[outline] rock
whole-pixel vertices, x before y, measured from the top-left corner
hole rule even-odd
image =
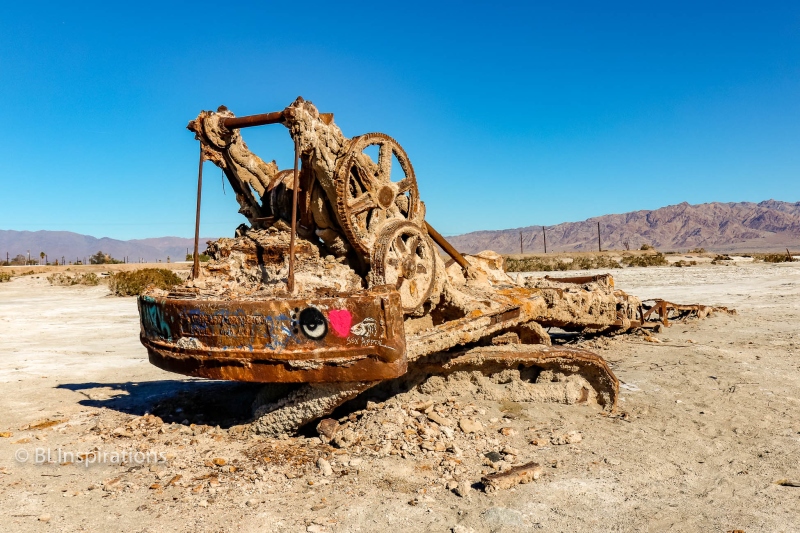
[[[571,431],[564,435],[554,436],[551,439],[551,443],[555,445],[575,444],[582,441],[582,436],[576,431]]]
[[[435,412],[431,412],[427,414],[427,418],[433,422],[434,422],[440,426],[452,427],[455,424],[450,420],[442,416]]]
[[[422,412],[426,412],[426,411],[433,406],[434,402],[432,399],[427,401],[423,401],[415,402],[409,405],[409,409]]]
[[[473,419],[467,418],[463,418],[459,420],[459,426],[464,433],[476,433],[482,431],[482,424],[478,421]]]
[[[493,463],[502,460],[502,457],[499,452],[491,451],[483,454],[488,459]]]
[[[112,436],[119,437],[133,438],[133,434],[129,431],[122,427],[118,427],[112,431]]]
[[[323,442],[330,442],[338,431],[340,427],[340,423],[335,420],[329,418],[325,418],[319,422],[316,428],[319,435]]]
[[[48,514],[44,514],[38,517],[38,521],[43,522],[48,522],[51,520],[51,516]]]
[[[327,460],[323,458],[319,458],[317,461],[317,465],[321,472],[323,476],[328,477],[334,473],[330,464]]]
[[[209,503],[208,500],[204,499],[203,499],[199,501],[197,505],[201,507],[208,507]]]
[[[456,525],[451,527],[450,531],[452,532],[450,533],[475,533],[475,530],[471,528],[461,525]]]
[[[532,439],[530,443],[535,446],[543,446],[548,445],[549,441],[543,438],[540,437]]]
[[[451,480],[446,482],[446,488],[451,491],[455,490],[458,485],[458,482],[454,480]]]
[[[224,466],[227,464],[227,460],[223,458],[216,458],[212,459],[212,464],[216,466]]]
[[[502,427],[504,428],[500,428],[499,433],[503,435],[504,436],[513,436],[517,433],[515,429],[510,427]]]
[[[305,529],[309,533],[324,533],[328,531],[324,526],[317,524],[311,524]]]
[[[354,444],[358,439],[358,434],[352,430],[348,428],[337,432],[332,441],[334,445],[340,448],[346,448]]]
[[[352,467],[357,467],[361,465],[362,461],[362,459],[360,458],[352,458],[349,462],[349,466]]]
[[[445,426],[443,425],[438,429],[445,435],[447,439],[453,439],[455,434],[455,432],[453,428],[449,426]]]
[[[516,449],[509,446],[505,446],[501,451],[502,454],[514,456],[518,456],[520,451]]]
[[[258,505],[259,504],[259,500],[255,499],[249,499],[244,503],[249,507],[253,507]]]
[[[482,513],[483,520],[490,526],[515,526],[519,527],[524,526],[522,512],[511,509],[500,507],[491,507]]]
[[[453,491],[456,495],[460,497],[465,498],[469,497],[469,491],[470,487],[467,483],[462,481],[457,484]]]

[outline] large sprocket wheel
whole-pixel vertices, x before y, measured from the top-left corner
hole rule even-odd
[[[375,243],[371,261],[373,285],[391,285],[399,292],[404,313],[411,313],[420,308],[430,296],[434,285],[435,269],[435,250],[433,244],[421,228],[412,222],[398,220],[386,223],[380,231]]]
[[[420,200],[414,171],[406,153],[396,140],[382,133],[369,133],[353,139],[347,154],[337,168],[336,174],[337,190],[337,211],[343,229],[351,244],[365,257],[370,258],[379,229],[389,220],[408,221],[422,227],[424,215],[424,208]],[[392,181],[393,157],[397,160],[404,175],[400,180]],[[378,146],[378,162],[374,161],[364,150],[374,145]]]

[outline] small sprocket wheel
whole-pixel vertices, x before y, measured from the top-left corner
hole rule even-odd
[[[411,222],[398,220],[388,222],[382,227],[376,240],[371,262],[374,285],[391,285],[399,292],[404,313],[411,313],[420,308],[429,298],[433,288],[435,273],[435,250],[431,241],[420,227]]]
[[[353,139],[347,154],[336,169],[337,195],[337,209],[342,228],[354,248],[368,259],[373,249],[378,231],[388,220],[408,221],[422,227],[424,215],[424,208],[420,200],[414,171],[406,153],[396,140],[382,133],[369,133]],[[405,176],[396,181],[392,181],[393,157],[397,160]],[[374,145],[378,146],[378,162],[374,161],[364,150]]]

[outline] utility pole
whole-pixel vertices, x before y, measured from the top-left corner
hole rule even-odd
[[[523,254],[523,238],[521,230],[519,234],[520,238],[520,254]]]
[[[600,228],[600,224],[598,221],[597,225],[598,237],[598,251],[601,252],[602,250],[601,243]]]
[[[546,227],[542,226],[543,235],[544,245],[544,252],[546,255],[547,251],[546,234],[545,228]]]

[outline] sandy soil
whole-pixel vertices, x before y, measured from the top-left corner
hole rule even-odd
[[[353,437],[332,447],[321,442],[312,427],[299,438],[243,437],[235,425],[245,420],[255,388],[242,385],[184,379],[151,366],[138,340],[138,317],[134,299],[109,297],[105,287],[50,287],[43,277],[28,276],[0,284],[0,518],[8,531],[383,531],[392,528],[402,531],[795,531],[800,530],[800,489],[775,483],[783,478],[800,482],[800,264],[739,263],[735,265],[614,270],[617,286],[641,297],[736,307],[738,316],[718,315],[701,322],[678,323],[658,334],[659,344],[633,334],[583,343],[607,359],[622,383],[620,413],[611,417],[592,406],[513,402],[488,394],[485,384],[466,378],[416,387],[393,397],[356,401],[335,414]],[[538,481],[488,494],[480,490],[480,477],[504,465],[531,461],[544,465]],[[151,453],[147,460],[121,461],[121,453]],[[99,465],[57,453],[99,457]],[[462,420],[481,423],[473,433],[465,433]],[[49,449],[51,463],[39,460]]]

